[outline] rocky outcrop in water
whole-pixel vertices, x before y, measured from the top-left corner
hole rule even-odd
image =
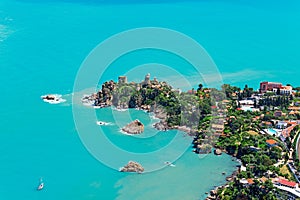
[[[222,153],[223,152],[219,149],[215,149],[214,151],[215,155],[221,155]]]
[[[122,172],[134,172],[141,173],[145,170],[144,169],[141,164],[138,163],[133,161],[129,161],[127,165],[126,165],[119,170]]]
[[[130,134],[139,134],[143,132],[144,130],[144,125],[138,120],[134,120],[134,121],[128,124],[124,127],[122,128],[122,132],[123,131]]]

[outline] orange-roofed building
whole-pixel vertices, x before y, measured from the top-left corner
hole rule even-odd
[[[300,107],[295,106],[291,106],[287,109],[290,111],[299,111],[300,109]]]
[[[276,146],[277,145],[277,141],[272,139],[268,139],[270,140],[266,140],[267,145],[270,147]]]
[[[297,125],[297,122],[295,121],[289,121],[288,124],[291,125]]]
[[[253,179],[247,179],[248,184],[250,185],[254,184],[254,183]]]
[[[261,179],[260,177],[260,182],[265,183],[268,179],[266,177],[262,177]]]
[[[281,185],[282,186],[293,188],[296,188],[297,184],[298,183],[290,181],[283,179],[278,179],[277,184]]]

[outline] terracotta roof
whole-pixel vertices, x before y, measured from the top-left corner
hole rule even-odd
[[[292,106],[291,106],[287,109],[292,110],[296,111],[294,110],[300,110],[300,107]]]
[[[292,125],[291,126],[287,128],[282,131],[282,134],[285,138],[290,136],[291,131],[298,125],[294,124]]]
[[[254,184],[254,183],[253,179],[247,179],[249,185],[250,184]]]
[[[266,140],[266,144],[267,143],[271,145],[277,144],[277,141],[276,141],[272,139],[268,139],[270,140]]]
[[[272,125],[272,123],[267,121],[266,122],[262,122],[267,125]]]
[[[279,179],[278,182],[279,183],[286,186],[291,187],[296,187],[297,183],[296,182],[292,182],[287,180],[281,179]]]
[[[262,177],[260,180],[262,181],[260,182],[264,182],[263,183],[267,181],[268,179],[266,177]]]

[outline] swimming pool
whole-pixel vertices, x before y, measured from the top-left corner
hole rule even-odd
[[[278,136],[276,137],[280,136],[280,132],[274,129],[270,128],[266,129],[263,130],[268,134],[273,136],[274,135]]]
[[[268,132],[272,134],[277,134],[277,131],[271,128],[270,129],[269,127]]]

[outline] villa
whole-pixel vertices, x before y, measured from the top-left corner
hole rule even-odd
[[[269,91],[273,91],[275,88],[276,90],[281,88],[282,87],[282,83],[270,82],[261,82],[260,85],[260,90],[259,88],[260,93],[265,93]]]
[[[261,110],[257,108],[255,108],[255,98],[248,98],[246,99],[242,99],[244,100],[237,101],[237,105],[241,106],[236,110],[248,111],[255,112],[257,112]]]
[[[280,95],[290,95],[294,93],[292,86],[283,86],[282,83],[274,82],[261,82],[260,85],[260,90],[259,88],[260,93],[273,92],[276,94],[278,91],[279,90]]]
[[[282,86],[279,88],[273,88],[273,92],[276,93],[277,93],[278,89],[279,89],[281,95],[291,95],[293,93],[293,89],[292,86]]]
[[[287,128],[288,124],[289,123],[284,121],[280,121],[276,124],[276,128],[278,129],[282,129]]]
[[[253,181],[253,179],[248,178],[248,179],[243,178],[240,180],[238,181],[246,187],[248,187],[256,182]]]

